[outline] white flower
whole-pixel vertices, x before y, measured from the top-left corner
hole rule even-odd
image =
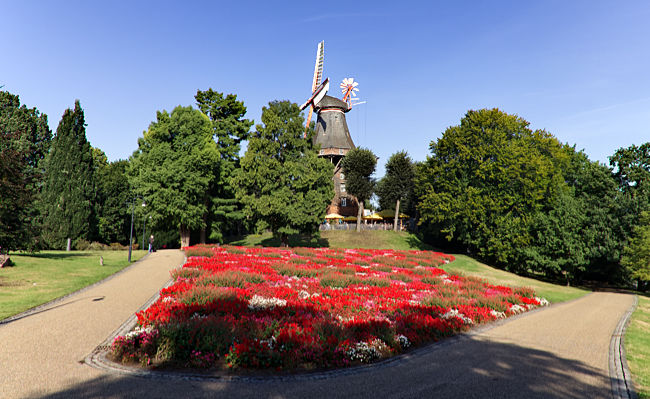
[[[506,317],[505,313],[504,312],[500,312],[493,309],[490,312],[492,316],[493,316],[497,319],[501,319]]]
[[[403,335],[400,334],[395,337],[396,339],[396,341],[398,341],[402,349],[405,349],[412,345],[411,344],[407,337]]]
[[[266,298],[258,295],[254,295],[249,301],[248,307],[252,310],[258,310],[270,308],[286,306],[287,301],[282,299],[273,297],[271,298]]]
[[[443,315],[440,317],[444,319],[449,319],[453,317],[457,318],[461,320],[466,324],[473,324],[473,323],[472,319],[459,312],[457,309],[451,309]]]
[[[549,301],[542,297],[535,297],[534,299],[538,301],[540,304],[540,306],[549,306]]]
[[[154,331],[154,327],[149,327],[143,328],[139,326],[134,329],[134,330],[130,332],[125,335],[125,338],[130,339],[132,339],[139,336],[144,333],[150,333]]]
[[[526,308],[517,304],[514,304],[510,309],[510,311],[515,314],[517,314],[522,313],[526,311]]]

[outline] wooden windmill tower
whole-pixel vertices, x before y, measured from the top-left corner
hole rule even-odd
[[[321,84],[324,54],[324,42],[320,42],[318,48],[311,97],[301,106],[302,110],[310,106],[305,132],[307,132],[311,121],[312,111],[316,111],[317,117],[315,132],[313,139],[314,143],[320,145],[319,156],[329,159],[334,166],[334,173],[333,178],[335,195],[326,213],[337,213],[343,216],[356,216],[358,208],[357,199],[346,192],[344,174],[342,173],[341,162],[349,150],[355,148],[345,117],[345,113],[349,112],[355,103],[358,83],[351,78],[344,79],[340,86],[344,97],[340,99],[327,95],[329,88],[329,81],[328,77]]]

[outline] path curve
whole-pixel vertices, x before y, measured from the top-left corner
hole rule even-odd
[[[397,398],[443,397],[452,398],[610,398],[612,394],[608,357],[610,342],[620,320],[634,302],[634,295],[600,292],[515,319],[468,336],[418,350],[378,367],[366,367],[348,373],[318,374],[294,378],[215,380],[185,379],[155,379],[102,371],[78,363],[165,283],[169,270],[181,263],[168,252],[158,256],[171,256],[165,268],[159,257],[152,257],[124,275],[113,280],[117,286],[108,287],[102,286],[82,294],[84,300],[70,298],[71,304],[0,327],[0,397],[36,397],[57,398],[80,397],[236,397],[254,398],[315,397],[348,398],[375,396]],[[130,300],[129,305],[117,305],[126,291],[137,297],[136,290],[140,302]],[[139,294],[141,284],[135,283],[158,279],[158,285]],[[100,311],[97,307],[110,299],[116,301],[111,306],[119,309]],[[111,320],[97,320],[105,312],[111,313]],[[50,330],[40,329],[44,324],[53,326]],[[103,326],[101,331],[95,331],[98,324]],[[102,296],[107,300],[93,301]],[[117,295],[110,290],[123,292]]]
[[[100,378],[105,374],[79,362],[129,317],[170,279],[170,271],[183,263],[184,253],[178,250],[162,250],[151,254],[117,275],[89,288],[39,308],[37,312],[29,312],[0,325],[0,398],[40,397],[65,390],[77,385]]]

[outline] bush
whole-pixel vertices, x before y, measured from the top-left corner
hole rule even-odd
[[[93,242],[89,244],[89,249],[95,251],[102,250],[106,250],[110,249],[109,246],[106,245],[98,242]]]
[[[91,243],[88,241],[84,239],[80,239],[76,241],[74,248],[77,250],[83,251],[88,250],[90,249]]]
[[[117,242],[113,242],[115,243],[111,243],[107,249],[118,251],[119,250],[124,250],[128,249],[128,246],[123,245]]]

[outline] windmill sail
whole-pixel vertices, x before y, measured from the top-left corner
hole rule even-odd
[[[318,45],[314,73],[312,85],[312,95],[321,84],[322,78],[324,58],[324,41],[321,41]],[[304,134],[303,135],[305,138],[310,124],[313,112],[313,104],[309,110]]]

